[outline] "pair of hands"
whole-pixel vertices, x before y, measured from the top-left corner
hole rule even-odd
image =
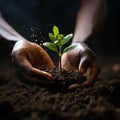
[[[48,83],[53,83],[52,79],[52,75],[50,73],[40,70],[39,69],[41,65],[45,65],[48,69],[53,69],[54,67],[54,65],[50,57],[49,56],[42,47],[41,48],[38,44],[34,43],[24,40],[20,40],[16,42],[11,53],[12,61],[15,65],[16,70],[21,80],[24,82],[44,85]],[[72,69],[75,70],[79,70],[80,73],[84,74],[88,73],[88,80],[84,82],[81,84],[76,84],[70,85],[68,89],[74,89],[80,87],[87,87],[93,84],[97,77],[99,73],[99,68],[97,64],[96,58],[94,54],[88,47],[88,46],[83,43],[78,43],[78,46],[74,49],[67,53],[63,54],[62,59],[62,68],[68,70]],[[42,78],[41,77],[46,79],[43,80],[39,80]]]

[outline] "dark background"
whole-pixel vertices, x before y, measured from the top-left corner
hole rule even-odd
[[[60,28],[60,32],[65,34],[72,33],[74,30],[76,15],[79,8],[80,7],[79,0],[28,0],[0,0],[0,9],[6,21],[12,26],[22,35],[26,38],[31,41],[35,41],[35,39],[41,40],[42,39],[48,40],[48,32],[52,32],[52,25],[56,25]],[[97,55],[118,55],[119,57],[120,52],[119,43],[120,37],[119,37],[120,13],[119,15],[120,9],[120,4],[119,0],[109,0],[107,1],[108,5],[108,14],[107,19],[104,25],[95,37],[90,47],[94,50]],[[0,55],[1,59],[4,58],[5,54],[7,51],[1,44],[0,47]],[[33,37],[33,34],[38,35],[35,37]]]

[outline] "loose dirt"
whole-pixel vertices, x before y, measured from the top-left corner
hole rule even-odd
[[[100,62],[102,70],[94,85],[90,87],[86,88],[78,88],[74,91],[68,91],[64,92],[64,88],[58,86],[55,88],[50,89],[43,87],[35,85],[29,85],[21,82],[18,78],[15,72],[15,70],[12,64],[8,62],[3,62],[1,63],[0,72],[0,120],[67,120],[65,119],[74,120],[120,120],[120,62],[120,58],[114,58],[114,59],[107,58],[103,60],[100,59]],[[73,81],[73,76],[77,76],[75,72],[74,75],[70,74],[69,76]],[[81,76],[78,76],[77,80],[82,77],[82,83],[85,79]],[[69,79],[66,75],[66,81]],[[56,76],[55,79],[59,79]],[[64,72],[66,71],[61,71]]]

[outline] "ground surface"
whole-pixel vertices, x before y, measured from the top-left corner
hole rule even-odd
[[[31,85],[31,86],[20,82],[16,75],[14,68],[12,64],[8,62],[1,62],[0,67],[0,120],[55,120],[67,120],[65,119],[74,120],[72,119],[79,120],[120,120],[120,58],[118,57],[101,57],[103,58],[98,58],[102,69],[101,73],[93,87],[91,87],[84,89],[77,89],[73,92],[69,92],[65,93],[60,92],[52,93],[46,89],[35,85]]]

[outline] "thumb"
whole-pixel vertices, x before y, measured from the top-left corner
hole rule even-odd
[[[83,56],[80,61],[78,70],[80,70],[78,71],[82,74],[86,73],[87,70],[90,65],[90,58],[89,60],[87,56]]]

